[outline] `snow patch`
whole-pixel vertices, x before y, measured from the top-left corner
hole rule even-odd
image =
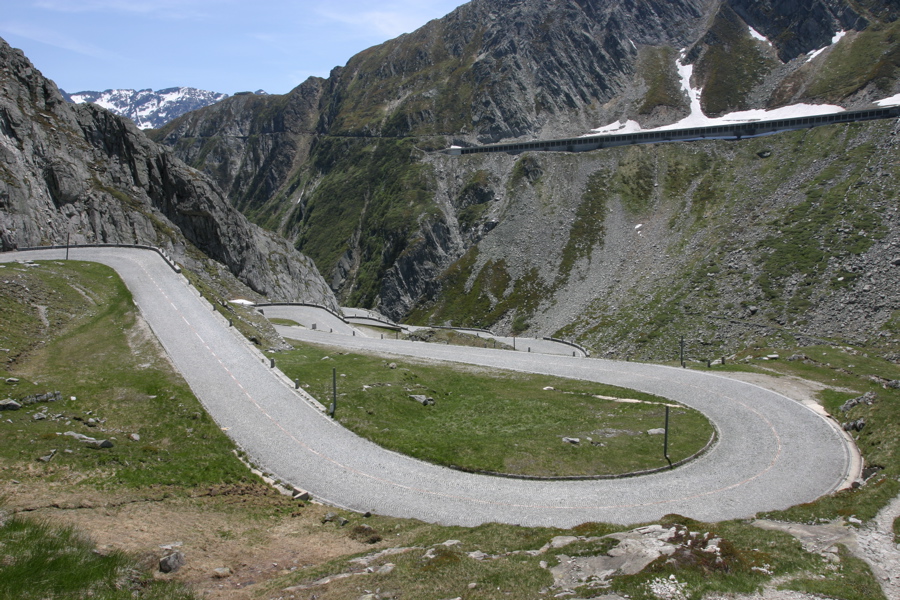
[[[878,106],[883,106],[883,107],[900,105],[900,94],[895,95],[875,102]]]
[[[772,120],[824,115],[845,111],[843,107],[835,105],[825,105],[797,104],[770,110],[757,109],[730,113],[716,118],[710,118],[703,113],[700,100],[702,92],[701,88],[692,88],[690,83],[694,65],[683,64],[686,50],[682,50],[676,63],[683,90],[687,93],[690,100],[690,115],[675,123],[647,130],[643,130],[637,122],[628,119],[624,124],[619,121],[593,130],[588,135],[628,134],[643,131],[655,131],[713,126],[767,120]],[[886,99],[880,102],[886,102],[892,99]]]
[[[766,43],[770,46],[774,46],[773,45],[770,40],[761,34],[756,30],[752,27],[748,26],[749,32],[753,38]]]
[[[809,52],[807,55],[806,63],[809,63],[811,61],[827,49],[835,45],[845,36],[847,32],[842,30],[835,34],[832,38],[831,45]]]

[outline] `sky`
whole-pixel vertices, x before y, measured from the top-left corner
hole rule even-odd
[[[327,77],[333,67],[345,65],[354,54],[419,27],[452,11],[466,0],[39,0],[5,0],[0,15],[0,36],[12,46],[20,49],[45,76],[69,93],[115,89],[161,89],[184,86],[230,94],[261,89],[272,94],[286,93],[311,76]]]

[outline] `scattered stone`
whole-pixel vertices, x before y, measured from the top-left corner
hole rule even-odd
[[[20,410],[23,406],[21,404],[11,399],[7,399],[0,401],[0,411],[8,410],[12,411],[16,410]]]
[[[34,421],[44,420],[48,417],[46,413],[38,412],[40,413],[35,413],[32,417]]]
[[[177,542],[173,542],[159,546],[161,550],[169,551],[173,550],[175,548],[181,547],[184,543],[180,541],[175,541]]]
[[[548,386],[543,388],[544,391],[554,391],[555,389],[555,388],[551,386]]]
[[[885,388],[890,389],[900,389],[900,380],[892,380],[890,381],[884,385]]]
[[[214,569],[213,574],[214,578],[222,579],[230,577],[232,573],[231,569],[227,567],[222,567]]]
[[[579,439],[581,438],[571,437],[563,437],[562,440],[564,443],[568,443],[572,445],[579,445],[581,440]]]
[[[471,590],[477,588],[477,583],[473,582],[472,582],[468,584],[467,588]]]
[[[436,404],[433,398],[422,395],[417,394],[415,395],[410,395],[409,397],[424,406],[429,406]]]
[[[91,447],[98,448],[111,448],[114,446],[112,442],[108,440],[98,440],[85,435],[70,431],[63,434],[74,438],[79,441],[83,442]]]
[[[159,564],[159,570],[164,573],[175,573],[186,564],[185,557],[182,552],[175,552],[160,559]]]
[[[53,459],[53,458],[57,452],[57,450],[56,449],[52,449],[48,455],[43,456],[38,459],[39,460],[46,463]]]
[[[461,544],[462,542],[459,540],[447,540],[441,545],[448,547],[456,546]]]
[[[900,256],[896,256],[891,262],[892,265],[896,266],[900,266]]]
[[[15,384],[19,382],[19,380],[18,378],[10,377],[5,380],[7,384],[11,384],[9,385]]]
[[[336,520],[338,516],[335,512],[329,512],[323,517],[322,521],[323,523],[327,523],[332,522]]]
[[[395,568],[395,564],[391,563],[386,563],[377,569],[376,574],[388,574],[392,572]]]
[[[865,418],[861,418],[856,420],[843,423],[842,427],[844,431],[861,431],[865,427],[866,423]]]
[[[559,549],[576,542],[581,538],[574,536],[556,536],[550,541],[548,545],[548,549]]]
[[[651,429],[647,431],[648,436],[649,435],[664,435],[667,431],[663,428],[654,428],[656,429]]]
[[[310,495],[308,491],[295,487],[294,487],[292,491],[292,499],[300,501],[306,501],[310,500]]]
[[[130,440],[135,441],[135,442],[140,441],[141,438],[139,434],[135,433],[132,433],[128,436]]]
[[[795,354],[791,356],[786,360],[794,362],[799,361],[807,360],[808,358],[806,355],[802,354]]]
[[[876,401],[877,397],[874,392],[867,392],[866,394],[850,400],[844,403],[840,408],[841,412],[847,412],[859,404],[863,404],[872,405]]]
[[[777,354],[771,354],[766,357],[769,360],[777,360],[781,357]]]
[[[53,392],[49,392],[42,394],[37,394],[24,397],[19,401],[24,405],[29,405],[37,403],[44,403],[62,401],[61,393],[58,390]]]

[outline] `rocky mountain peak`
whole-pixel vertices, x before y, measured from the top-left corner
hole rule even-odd
[[[174,87],[155,91],[151,89],[134,90],[130,89],[108,89],[102,92],[86,91],[63,95],[70,101],[78,104],[87,102],[96,104],[116,114],[130,119],[141,129],[157,128],[184,114],[221,101],[229,95],[188,87]]]
[[[53,82],[44,78],[22,54],[0,39],[0,230],[4,251],[17,247],[73,243],[113,243],[154,245],[166,249],[178,261],[200,271],[215,270],[228,271],[257,293],[282,300],[314,302],[336,307],[334,297],[311,262],[282,239],[255,226],[230,205],[212,180],[187,166],[164,147],[152,142],[130,121],[93,104],[68,104]]]

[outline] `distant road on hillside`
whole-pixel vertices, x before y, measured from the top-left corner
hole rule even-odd
[[[489,522],[568,527],[592,520],[628,524],[655,520],[671,512],[706,521],[740,518],[813,500],[836,489],[851,474],[852,454],[837,426],[795,401],[752,385],[699,372],[642,364],[374,339],[298,329],[294,335],[313,342],[369,351],[460,362],[609,383],[661,395],[701,410],[714,422],[720,441],[704,457],[674,470],[625,479],[582,481],[530,481],[468,474],[432,465],[385,450],[339,426],[270,367],[269,360],[233,330],[189,284],[152,251],[121,248],[73,248],[70,258],[99,262],[113,267],[129,287],[139,308],[175,364],[214,419],[259,466],[334,506],[450,525],[475,525]],[[62,259],[66,250],[0,253],[0,261]]]
[[[678,141],[693,141],[709,139],[741,139],[787,131],[803,129],[826,125],[900,117],[900,105],[883,108],[790,118],[742,122],[676,129],[658,129],[618,134],[595,134],[572,138],[491,144],[467,147],[454,147],[441,151],[452,156],[497,152],[515,154],[530,151],[582,152],[627,145],[658,143]]]

